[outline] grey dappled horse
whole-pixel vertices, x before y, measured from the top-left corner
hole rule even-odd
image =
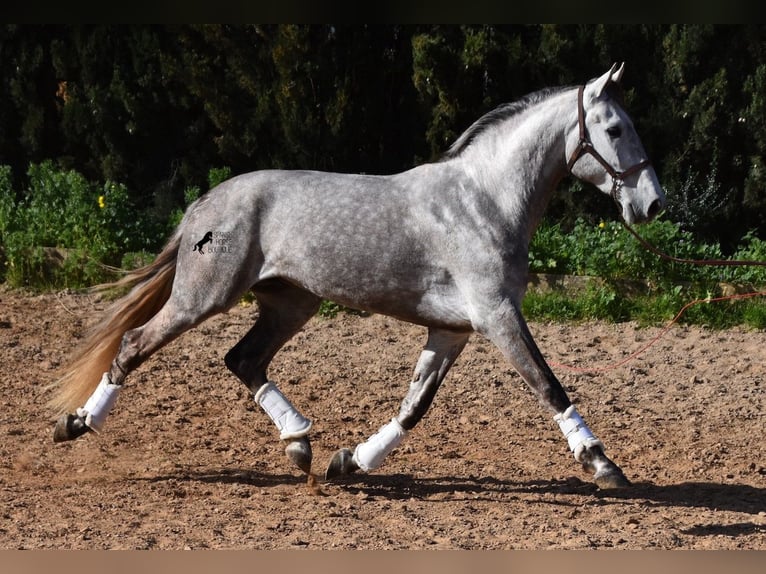
[[[661,210],[665,197],[631,121],[609,88],[620,81],[624,67],[614,67],[583,86],[543,90],[489,112],[467,129],[440,160],[396,174],[383,176],[273,170],[258,171],[228,179],[192,204],[172,238],[154,262],[117,282],[133,289],[113,306],[59,382],[53,405],[62,412],[54,432],[54,441],[70,440],[102,427],[128,374],[163,346],[212,315],[225,311],[250,289],[258,300],[259,314],[253,328],[224,356],[227,367],[246,385],[280,432],[289,459],[308,474],[313,460],[308,436],[311,424],[267,377],[267,367],[278,350],[316,313],[322,299],[426,326],[429,334],[398,414],[365,442],[336,453],[325,470],[326,479],[376,469],[426,413],[444,377],[474,331],[496,345],[557,422],[575,458],[602,489],[629,485],[621,469],[604,455],[604,447],[583,421],[536,345],[520,312],[528,274],[528,245],[554,188],[569,173],[613,196],[628,223],[649,221]]]

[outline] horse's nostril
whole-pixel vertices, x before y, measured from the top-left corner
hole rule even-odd
[[[654,219],[656,215],[658,215],[661,210],[663,206],[663,202],[658,198],[653,201],[649,207],[647,214],[649,220]]]

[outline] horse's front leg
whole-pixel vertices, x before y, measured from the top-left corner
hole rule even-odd
[[[471,333],[436,329],[431,327],[426,345],[419,358],[409,390],[401,405],[399,414],[364,442],[359,444],[353,452],[349,449],[341,449],[334,454],[327,468],[325,475],[327,480],[350,474],[360,469],[365,472],[373,471],[380,466],[386,456],[398,446],[408,433],[422,418],[428,410],[441,383],[451,366],[464,348]]]
[[[593,474],[595,483],[602,489],[625,487],[631,485],[620,468],[604,454],[604,445],[594,435],[571,402],[561,384],[543,357],[532,336],[517,304],[507,302],[497,306],[477,323],[477,329],[496,345],[519,373],[544,407],[550,411],[565,437],[576,461],[580,462],[585,470]]]

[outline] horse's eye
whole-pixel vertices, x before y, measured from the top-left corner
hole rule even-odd
[[[619,138],[621,134],[621,130],[619,126],[612,126],[606,129],[606,131],[609,136],[613,139]]]

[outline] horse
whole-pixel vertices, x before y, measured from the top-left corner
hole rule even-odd
[[[466,129],[440,158],[388,176],[301,170],[261,170],[235,176],[214,187],[189,206],[176,230],[153,262],[115,282],[131,290],[110,307],[56,383],[50,406],[59,411],[53,434],[54,442],[72,440],[91,432],[100,432],[130,373],[162,347],[215,314],[226,311],[250,290],[258,303],[258,315],[251,329],[224,356],[225,365],[248,389],[275,426],[289,461],[311,477],[312,455],[309,435],[312,424],[267,375],[268,365],[280,348],[316,314],[323,300],[427,327],[427,339],[397,414],[357,447],[338,449],[323,471],[325,481],[375,471],[426,414],[445,376],[473,333],[484,337],[501,351],[560,429],[575,460],[601,489],[622,488],[631,484],[619,466],[604,454],[606,449],[580,415],[535,343],[520,309],[527,285],[529,243],[554,189],[569,174],[614,198],[619,215],[628,223],[648,222],[662,210],[666,198],[634,127],[620,100],[624,63],[578,86],[547,87],[486,113]],[[194,243],[211,229],[213,242],[204,258],[195,253]]]

